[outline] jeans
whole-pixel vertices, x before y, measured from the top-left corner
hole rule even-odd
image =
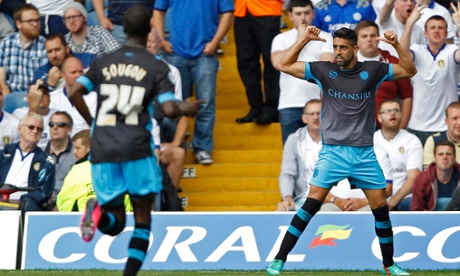
[[[294,133],[300,128],[305,126],[305,125],[302,120],[301,117],[303,113],[303,107],[298,107],[296,108],[288,108],[280,109],[279,111],[280,125],[281,127],[283,144],[284,144],[290,134]]]
[[[202,54],[195,58],[185,58],[173,53],[165,56],[165,59],[179,70],[182,80],[182,89],[183,99],[185,100],[192,96],[192,84],[195,88],[196,100],[202,99],[206,101],[205,103],[200,105],[200,112],[195,118],[194,133],[192,141],[192,146],[196,152],[203,150],[211,153],[213,146],[213,134],[216,112],[215,108],[216,88],[216,79],[219,63],[216,55],[208,56]]]
[[[120,46],[124,45],[124,44],[126,40],[126,34],[124,33],[123,26],[119,25],[117,25],[113,24],[113,28],[110,32],[117,42],[118,42]]]
[[[412,196],[409,196],[404,198],[394,207],[393,211],[409,211],[411,210],[411,206]]]

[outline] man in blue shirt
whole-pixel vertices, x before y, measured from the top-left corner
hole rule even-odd
[[[166,53],[165,59],[179,70],[182,80],[183,100],[189,99],[193,83],[197,100],[203,99],[207,102],[200,107],[200,112],[195,119],[194,136],[192,142],[197,163],[202,164],[212,164],[211,152],[213,148],[213,134],[215,119],[216,77],[219,65],[216,53],[217,47],[229,29],[233,21],[234,4],[232,0],[217,0],[213,1],[205,0],[186,1],[176,0],[156,0],[154,7],[153,25],[159,33],[163,51]],[[170,32],[171,36],[170,42],[164,39],[164,23],[165,13],[168,8],[171,14],[172,23]]]
[[[365,0],[322,0],[315,5],[315,10],[316,14],[312,25],[317,27],[322,30],[332,33],[343,27],[354,29],[359,22],[366,20],[375,21],[376,17],[375,11],[371,4],[371,1]]]

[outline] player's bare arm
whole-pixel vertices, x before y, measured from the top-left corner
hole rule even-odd
[[[403,48],[410,56],[412,60],[413,58],[413,54],[410,50],[411,38],[413,28],[415,24],[421,17],[421,11],[427,6],[421,6],[419,7],[414,9],[409,17],[406,22],[403,34],[402,34],[400,39],[400,43],[403,47]]]
[[[86,91],[86,89],[81,83],[75,82],[72,86],[70,92],[69,91],[69,96],[72,102],[75,106],[78,111],[89,125],[91,126],[92,122],[93,119],[85,102],[84,103],[83,95]]]
[[[279,64],[275,65],[279,70],[283,72],[291,75],[298,78],[303,79],[305,72],[305,62],[297,61],[299,54],[303,48],[309,41],[314,40],[326,42],[324,38],[319,37],[320,29],[313,26],[308,26],[303,24],[298,27],[298,36],[297,40],[287,51],[280,60]]]
[[[162,104],[162,108],[165,115],[170,118],[175,119],[181,117],[181,116],[194,117],[199,113],[199,104],[203,104],[207,101],[203,100],[198,100],[194,102],[186,101],[180,102],[170,101],[165,102]]]
[[[385,42],[392,45],[395,49],[399,56],[399,64],[393,64],[394,74],[394,80],[405,78],[409,78],[413,76],[418,72],[414,64],[410,55],[402,46],[398,41],[396,33],[392,31],[385,32],[383,37],[378,37],[377,39]]]

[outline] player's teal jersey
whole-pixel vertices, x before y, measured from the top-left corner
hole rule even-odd
[[[91,162],[94,163],[127,161],[140,159],[153,155],[151,130],[152,126],[153,103],[154,97],[159,96],[160,103],[169,100],[175,100],[173,93],[174,87],[169,77],[169,68],[163,61],[159,60],[142,48],[124,46],[117,50],[102,56],[94,61],[85,75],[76,80],[81,83],[90,91],[92,86],[98,95],[96,116],[93,121],[91,140]]]
[[[342,70],[336,63],[326,62],[314,62],[306,63],[305,75],[305,79],[311,79],[315,81],[321,89],[322,93],[321,126],[321,136],[324,144],[351,146],[369,146],[373,145],[373,134],[375,130],[375,95],[378,87],[385,80],[393,80],[393,76],[392,65],[374,61],[367,61],[363,62],[357,62],[354,68],[347,70]]]

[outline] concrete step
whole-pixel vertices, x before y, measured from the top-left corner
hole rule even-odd
[[[212,153],[212,158],[216,164],[228,163],[235,164],[260,163],[281,163],[282,157],[282,149],[260,150],[251,150],[245,149],[243,150],[214,150]],[[195,165],[195,157],[193,151],[187,151],[186,158],[186,164]]]
[[[211,177],[278,177],[280,170],[280,163],[267,163],[245,164],[223,164],[201,165],[200,164],[194,165],[197,180],[198,179],[205,179]]]
[[[257,136],[247,134],[249,135],[236,136],[228,137],[217,135],[214,144],[216,149],[223,149],[227,150],[234,149],[243,150],[241,149],[252,150],[263,150],[278,149],[282,149],[282,145],[281,136],[277,137],[276,135],[263,135]]]
[[[219,177],[197,178],[183,178],[181,182],[181,186],[184,192],[188,193],[195,192],[213,191],[218,192],[232,192],[243,191],[250,192],[269,191],[273,192],[274,191],[278,192],[278,177],[235,177]]]
[[[216,123],[214,130],[214,136],[228,136],[222,138],[227,139],[233,139],[243,135],[252,136],[260,136],[261,140],[265,138],[262,136],[276,136],[271,138],[278,138],[281,142],[281,129],[279,123],[274,123],[267,125],[260,125],[253,123],[249,123],[239,124],[235,122],[228,123]]]
[[[180,198],[186,198],[185,201],[188,205],[186,206],[234,206],[269,205],[276,206],[277,202],[279,202],[281,197],[278,191],[270,191],[252,192],[240,191],[238,192],[210,192],[180,193]]]

